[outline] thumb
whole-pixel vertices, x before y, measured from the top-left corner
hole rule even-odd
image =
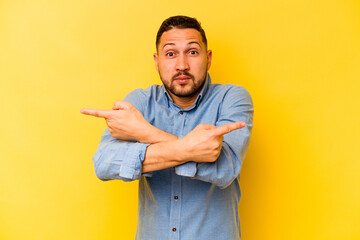
[[[115,110],[130,110],[133,106],[132,104],[125,101],[116,101],[112,109]]]
[[[216,126],[208,124],[202,123],[201,123],[195,127],[198,129],[205,130],[217,129],[216,128]]]

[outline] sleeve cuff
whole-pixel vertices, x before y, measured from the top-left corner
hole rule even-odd
[[[186,163],[175,167],[175,171],[177,175],[187,177],[194,177],[196,175],[197,169],[197,163],[195,162],[188,162]]]
[[[122,161],[119,172],[119,176],[123,178],[131,179],[133,180],[140,179],[142,175],[141,173],[142,171],[142,163],[144,159],[147,147],[150,145],[148,144],[138,143],[134,143],[131,147],[129,146],[125,154],[121,154],[121,153],[116,156],[116,159],[121,159]]]

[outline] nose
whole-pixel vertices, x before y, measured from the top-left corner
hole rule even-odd
[[[182,54],[181,53],[177,59],[176,66],[176,70],[179,71],[185,71],[189,70],[189,66],[188,61],[186,57],[186,55]]]

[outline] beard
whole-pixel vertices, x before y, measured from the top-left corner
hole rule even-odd
[[[164,80],[160,73],[160,76],[161,80],[163,83],[167,91],[171,92],[174,96],[186,98],[187,97],[191,97],[199,93],[204,85],[206,78],[206,71],[207,73],[206,69],[205,71],[202,78],[198,81],[196,81],[194,76],[186,71],[181,71],[176,74],[171,78],[170,82]],[[173,84],[176,78],[182,75],[187,76],[191,78],[191,79],[188,84],[186,84],[186,86],[177,85]],[[188,86],[187,85],[190,85],[190,87]]]

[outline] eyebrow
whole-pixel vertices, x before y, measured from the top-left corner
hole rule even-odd
[[[199,45],[200,48],[202,46],[196,41],[192,41],[187,44],[188,45],[195,44]],[[162,47],[164,50],[165,46],[170,45],[175,45],[175,43],[168,43],[164,44],[164,46]]]
[[[188,45],[192,44],[196,44],[200,46],[201,47],[200,43],[196,42],[197,41],[191,41],[193,42],[189,42]]]
[[[173,43],[168,43],[164,44],[164,46],[162,47],[164,50],[165,46],[170,45],[176,45]]]

